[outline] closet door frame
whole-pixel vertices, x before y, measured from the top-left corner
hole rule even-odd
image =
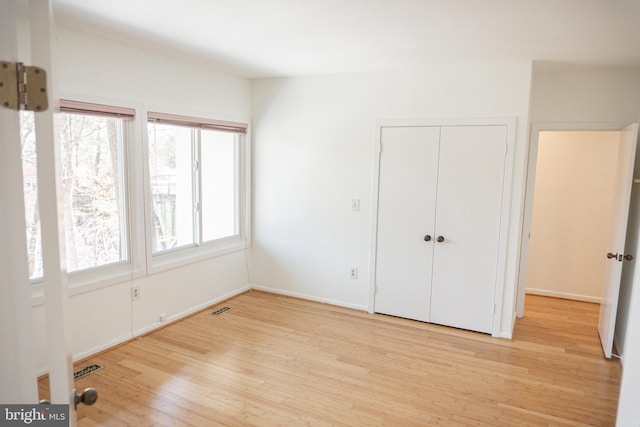
[[[372,190],[371,247],[370,246],[369,297],[368,312],[373,314],[375,305],[376,277],[377,233],[378,225],[378,199],[380,179],[380,162],[382,129],[386,127],[454,126],[507,126],[507,142],[504,166],[503,195],[501,207],[501,217],[496,282],[494,302],[495,306],[491,336],[496,337],[501,337],[501,327],[503,315],[503,300],[506,285],[514,287],[514,296],[516,283],[507,283],[506,276],[508,255],[509,226],[511,215],[511,208],[516,132],[516,119],[511,117],[502,117],[498,118],[469,118],[447,119],[380,119],[375,122],[375,143]]]

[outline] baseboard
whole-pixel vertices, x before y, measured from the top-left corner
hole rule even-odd
[[[146,327],[138,329],[134,333],[134,337],[144,335],[187,317],[214,305],[246,292],[252,289],[251,285],[247,285],[233,291],[200,304],[182,312],[169,316],[165,322],[156,322]]]
[[[514,313],[511,328],[509,331],[501,331],[499,335],[499,338],[511,340],[513,337],[513,332],[515,328],[515,325],[517,317],[515,311]]]
[[[621,342],[619,334],[620,331],[619,331],[617,327],[614,332],[613,350],[618,352],[617,353],[618,357],[620,360],[623,367],[624,369],[624,360],[625,362],[624,353],[624,349],[619,348],[617,344]]]
[[[113,340],[103,345],[98,346],[73,354],[72,359],[74,363],[87,359],[97,354],[132,340],[136,338],[167,326],[170,324],[180,320],[221,302],[251,290],[251,286],[247,285],[219,297],[214,298],[182,312],[171,316],[164,322],[156,322],[153,324],[137,330],[133,334],[129,333]],[[41,377],[49,373],[48,367],[37,370],[37,376]]]
[[[104,344],[94,347],[88,350],[82,351],[73,355],[72,358],[72,362],[76,363],[83,360],[122,344],[133,339],[133,336],[129,333]],[[37,370],[37,376],[40,377],[49,373],[48,367]]]
[[[569,293],[553,291],[538,289],[530,288],[526,288],[526,294],[545,296],[566,299],[601,304],[601,297],[596,297]]]
[[[329,299],[312,295],[302,293],[287,291],[279,289],[264,286],[256,285],[251,285],[252,289],[266,292],[281,295],[293,297],[332,305],[364,311],[368,311],[368,306],[349,303],[341,301]]]
[[[94,348],[74,354],[72,358],[73,363],[84,360],[97,354],[127,342],[133,339],[135,337],[129,333],[125,335],[115,339],[106,344],[94,347]]]

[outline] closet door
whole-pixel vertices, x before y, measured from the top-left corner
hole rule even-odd
[[[378,222],[377,239],[375,312],[425,321],[429,321],[431,271],[433,252],[435,197],[438,168],[439,127],[382,127],[378,204]]]
[[[435,236],[442,236],[444,241],[435,243],[431,303],[431,322],[491,334],[492,326],[498,257],[507,135],[507,126],[449,126],[441,130]]]

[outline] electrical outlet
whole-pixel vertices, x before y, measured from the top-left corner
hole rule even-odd
[[[140,290],[139,286],[135,286],[131,288],[131,295],[132,301],[135,301],[140,299]]]
[[[161,313],[163,314],[160,314],[159,319],[160,322],[166,322],[167,318],[167,317],[165,313]]]
[[[357,279],[358,277],[358,268],[356,267],[350,267],[350,279]]]
[[[354,212],[359,212],[360,210],[360,199],[356,198],[353,198],[351,204],[351,211]]]

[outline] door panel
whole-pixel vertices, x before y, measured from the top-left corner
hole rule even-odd
[[[27,251],[25,237],[23,182],[21,162],[20,128],[18,112],[0,106],[0,180],[2,184],[0,191],[0,233],[2,240],[0,247],[0,312],[0,403],[7,404],[37,403],[38,399],[36,365],[34,354],[34,335],[32,325],[32,311],[29,287],[29,277]],[[9,1],[0,1],[0,61],[18,61],[17,36],[17,2]]]
[[[45,69],[47,73],[48,109],[35,113],[35,129],[37,152],[38,193],[42,231],[42,250],[44,269],[43,280],[46,326],[50,397],[52,404],[70,404],[68,423],[70,427],[76,427],[76,415],[73,402],[73,374],[71,360],[71,352],[66,339],[68,289],[59,246],[58,221],[62,213],[58,208],[56,193],[62,182],[56,174],[53,114],[52,56],[53,14],[51,0],[32,0],[28,2],[31,64]],[[1,257],[4,276],[10,280],[10,286],[2,286],[0,307],[3,311],[0,344],[3,350],[1,375],[0,400],[4,403],[35,404],[39,401],[34,351],[34,336],[32,328],[32,311],[28,275],[25,235],[23,181],[20,155],[19,114],[0,107],[0,137],[7,146],[0,151],[0,158],[3,162],[2,176],[8,190],[0,193],[0,204],[13,207],[7,216],[2,215],[3,237],[6,233],[10,238],[6,239],[14,253]],[[0,60],[17,60],[16,47],[18,32],[15,24],[19,21],[16,6],[10,1],[0,1]],[[4,349],[11,349],[8,356],[4,358]]]
[[[492,332],[493,311],[497,269],[507,132],[507,126],[452,126],[442,128],[440,148],[436,217],[436,235],[445,237],[443,242],[435,243],[431,303],[431,322],[487,333]]]
[[[435,191],[437,183],[438,163],[439,127],[382,127],[379,184],[377,241],[375,311],[382,313],[429,322],[431,268],[433,252],[433,240],[424,241],[424,235],[434,236]]]
[[[633,173],[638,133],[638,123],[626,127],[621,132],[616,179],[616,186],[614,190],[614,232],[611,237],[608,248],[611,254],[617,256],[609,259],[606,265],[601,304],[598,329],[604,353],[607,358],[611,358],[617,311],[618,300],[623,264],[621,257],[624,253],[628,215],[633,178]]]

